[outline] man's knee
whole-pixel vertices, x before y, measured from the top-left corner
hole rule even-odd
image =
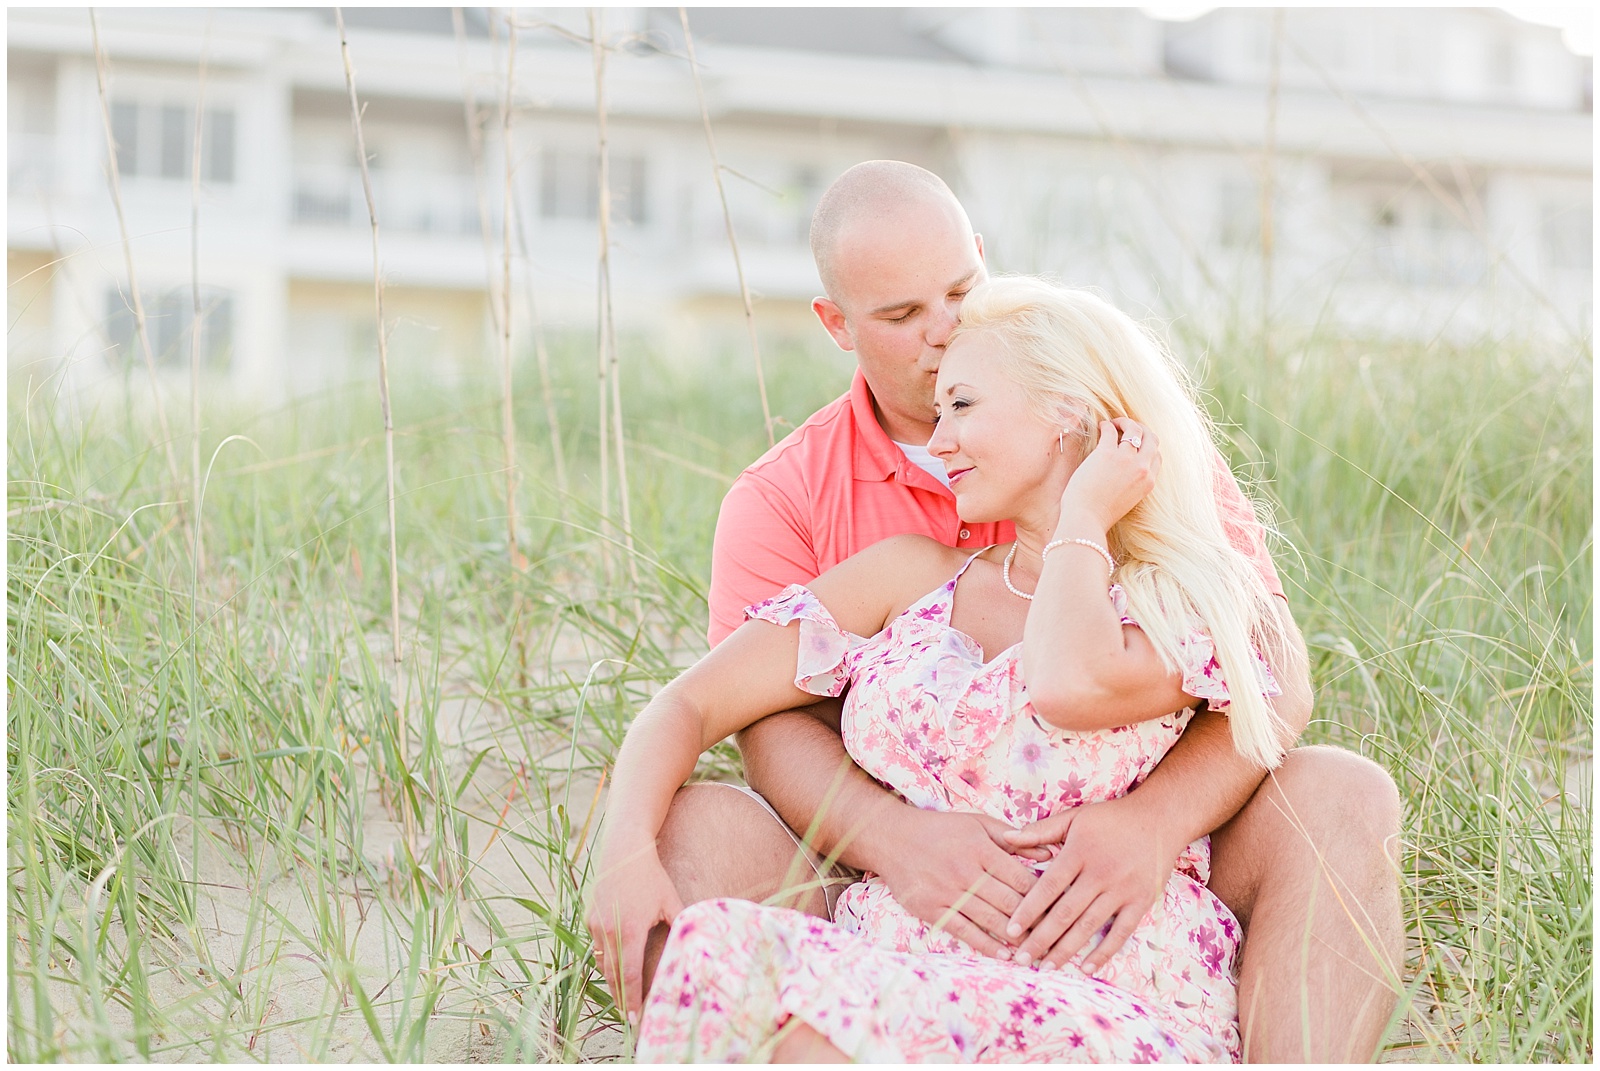
[[[701,783],[678,789],[657,839],[660,860],[685,904],[723,896],[761,901],[790,886],[814,884],[812,871],[801,857],[790,833],[762,804],[736,788],[725,784]],[[801,903],[787,905],[826,915],[826,901],[816,889],[820,910],[813,910],[812,896],[800,894]]]
[[[1317,872],[1340,878],[1341,882],[1367,888],[1388,883],[1397,856],[1402,803],[1393,778],[1377,764],[1342,748],[1325,746],[1293,748],[1279,768],[1271,773],[1237,816],[1213,836],[1214,872],[1212,888],[1245,921],[1252,913],[1256,895],[1265,884],[1305,885]]]
[[[1375,838],[1391,851],[1389,842],[1398,835],[1401,815],[1401,800],[1394,779],[1379,765],[1346,749],[1328,746],[1311,746],[1293,749],[1257,794],[1279,819],[1283,834],[1316,851],[1340,840],[1369,840]]]

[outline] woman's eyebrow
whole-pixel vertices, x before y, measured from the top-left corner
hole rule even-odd
[[[949,385],[943,393],[948,396],[955,393],[958,388],[966,388],[971,389],[963,382],[958,382]]]

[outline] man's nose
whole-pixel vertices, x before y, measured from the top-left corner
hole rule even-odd
[[[928,345],[938,348],[944,347],[959,320],[959,302],[947,300],[941,304],[930,318],[926,339]]]

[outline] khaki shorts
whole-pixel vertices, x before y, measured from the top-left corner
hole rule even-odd
[[[833,915],[839,896],[846,887],[862,879],[862,873],[837,861],[825,866],[826,860],[804,841],[803,837],[792,829],[769,803],[756,791],[746,786],[721,782],[701,782],[723,787],[740,792],[752,799],[768,812],[794,843],[799,854],[804,858],[814,874],[817,883],[823,890],[830,919]]]

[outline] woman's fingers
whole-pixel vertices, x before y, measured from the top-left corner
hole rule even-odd
[[[1034,871],[1005,849],[997,847],[997,851],[984,861],[985,873],[994,883],[1004,887],[1004,892],[996,890],[985,897],[1008,914],[1035,885],[1038,879]]]
[[[622,993],[628,1022],[636,1027],[643,1002],[642,986],[644,947],[648,930],[635,934],[630,934],[623,943],[622,958]]]
[[[1073,861],[1059,860],[1048,867],[1012,914],[1005,932],[1009,938],[1015,939],[1036,926],[1038,922],[1051,908],[1077,877],[1078,869]]]
[[[620,1007],[622,1003],[620,997],[622,993],[621,954],[622,943],[618,938],[615,932],[604,929],[592,930],[596,940],[595,957],[605,979],[607,988]]]
[[[1100,943],[1085,959],[1083,966],[1084,971],[1089,974],[1097,973],[1123,945],[1135,930],[1142,917],[1129,907],[1118,911],[1113,926]]]
[[[1059,845],[1066,837],[1077,808],[1070,808],[1062,812],[1032,823],[1019,829],[1008,829],[1002,834],[1005,840],[1005,846],[1014,851],[1021,848],[1052,846]]]
[[[1102,894],[1082,907],[1075,919],[1044,957],[1055,967],[1060,967],[1074,957],[1110,920],[1116,909],[1115,903]]]
[[[994,958],[1009,958],[1009,950],[999,941],[959,913],[951,912],[937,928],[950,935],[964,942],[980,954]]]
[[[997,939],[1006,932],[1009,913],[998,908],[981,896],[975,894],[954,905],[956,911],[968,921],[992,937]],[[985,892],[991,895],[999,895],[1001,889],[1019,901],[1021,897],[998,883],[992,883],[993,887]]]
[[[1099,897],[1096,890],[1080,882],[1067,890],[1034,926],[1020,947],[1030,961],[1043,961],[1058,943],[1061,937]]]

